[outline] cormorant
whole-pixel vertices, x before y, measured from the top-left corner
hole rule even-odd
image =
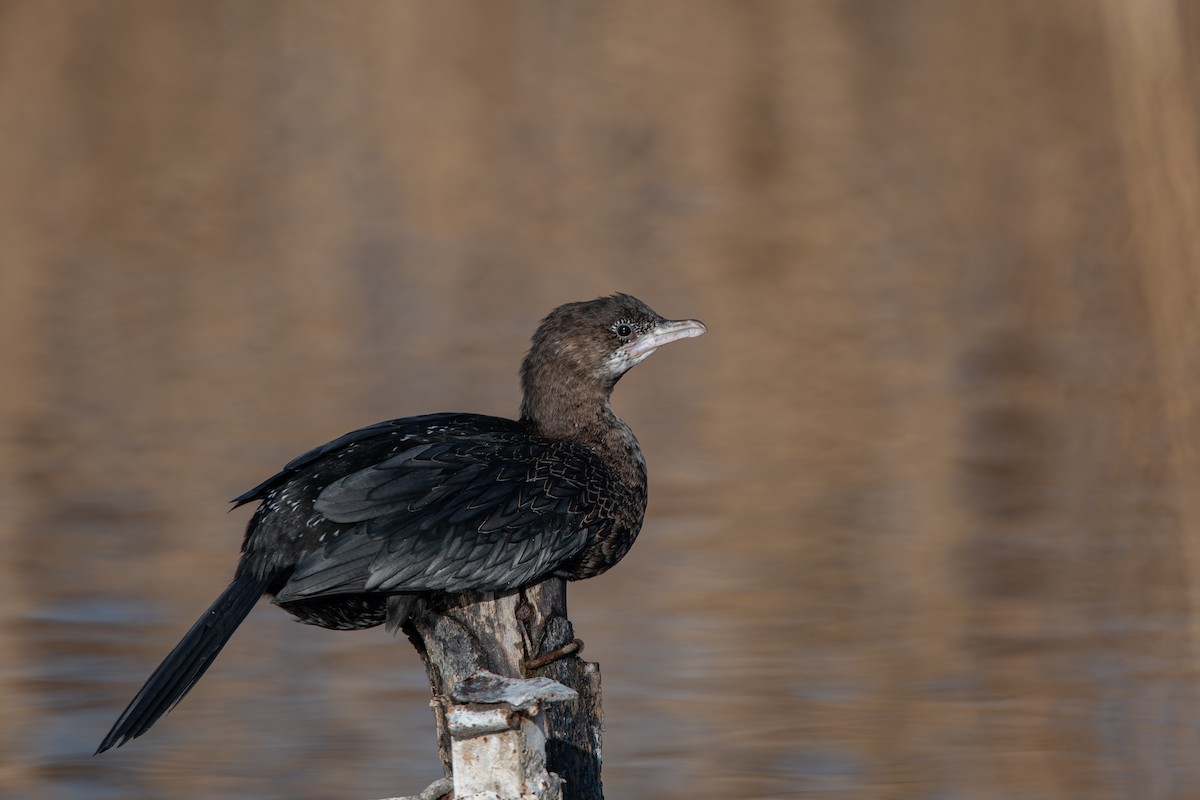
[[[619,377],[665,344],[707,332],[699,320],[666,320],[633,296],[618,294],[557,307],[540,323],[520,370],[523,398],[519,420],[461,413],[442,413],[385,421],[347,434],[295,458],[278,473],[233,500],[234,506],[260,502],[247,527],[234,579],[155,670],[98,747],[97,754],[143,734],[196,683],[261,596],[265,595],[303,622],[342,631],[403,622],[418,599],[442,592],[516,589],[555,575],[572,581],[601,574],[627,554],[642,524],[647,499],[645,462],[633,431],[612,412],[609,397]]]

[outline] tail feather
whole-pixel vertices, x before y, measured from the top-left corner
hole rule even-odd
[[[175,706],[201,677],[267,588],[267,581],[239,575],[196,622],[148,679],[118,719],[98,748],[97,754],[142,735],[164,714]]]

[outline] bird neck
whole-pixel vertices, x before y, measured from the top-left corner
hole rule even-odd
[[[602,439],[613,426],[622,424],[611,409],[608,393],[572,380],[555,380],[546,375],[547,380],[526,382],[521,410],[521,418],[535,429],[539,434],[554,438],[593,444],[594,440]]]
[[[631,429],[613,413],[610,402],[611,387],[597,387],[566,381],[553,385],[540,385],[526,381],[520,418],[539,435],[584,445],[596,452],[620,477],[627,485],[644,487],[646,479],[645,467],[639,444]]]

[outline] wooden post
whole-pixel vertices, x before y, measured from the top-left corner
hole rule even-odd
[[[545,707],[546,768],[563,779],[563,800],[603,800],[600,774],[602,717],[598,666],[578,658],[579,645],[567,616],[565,581],[553,578],[523,589],[502,594],[467,592],[443,596],[415,614],[403,628],[423,658],[434,697],[449,697],[454,689],[481,671],[511,678],[547,677],[575,691],[578,697]],[[434,702],[440,756],[447,775],[451,774],[452,744],[445,703]]]
[[[480,672],[456,687],[449,696],[436,697],[433,704],[442,706],[452,742],[453,800],[562,800],[561,779],[547,768],[544,709],[551,704],[576,699],[577,693],[561,684],[545,677],[525,679],[504,678],[488,672]]]

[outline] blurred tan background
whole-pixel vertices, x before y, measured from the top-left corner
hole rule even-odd
[[[630,291],[667,316],[703,318],[711,334],[664,350],[622,382],[614,404],[640,437],[651,467],[651,512],[637,548],[616,571],[572,588],[572,617],[605,676],[607,795],[611,798],[1193,798],[1200,795],[1196,651],[1200,568],[1196,392],[1200,387],[1197,6],[1160,0],[962,2],[213,2],[14,0],[0,5],[0,583],[0,796],[18,798],[372,798],[418,791],[438,774],[424,677],[408,643],[377,631],[350,635],[300,627],[264,603],[194,692],[145,739],[95,760],[89,755],[132,693],[230,576],[247,514],[222,504],[307,447],[377,419],[441,410],[516,413],[516,368],[538,318],[560,302]]]

